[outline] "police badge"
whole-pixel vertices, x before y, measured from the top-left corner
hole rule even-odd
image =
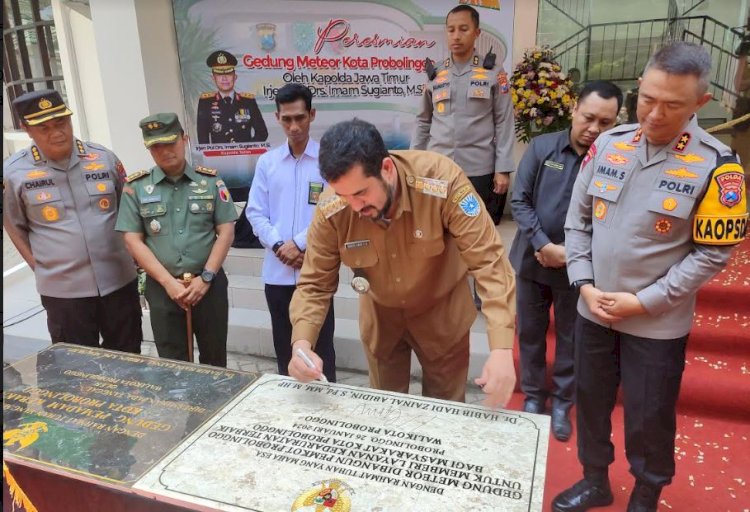
[[[359,294],[364,294],[368,292],[370,288],[370,283],[366,278],[361,276],[357,276],[352,279],[351,285],[355,292]]]

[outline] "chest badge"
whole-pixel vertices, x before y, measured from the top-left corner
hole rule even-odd
[[[159,233],[161,230],[161,225],[159,221],[155,219],[154,219],[150,222],[149,226],[153,233]]]
[[[685,154],[674,154],[673,157],[683,162],[688,164],[692,163],[701,162],[705,161],[705,158],[695,154],[691,153]]]
[[[152,194],[154,190],[154,186],[155,185],[152,184],[144,186],[144,190],[145,190],[147,194]]]
[[[670,197],[666,199],[665,198],[662,204],[663,208],[668,211],[672,211],[677,207],[678,203],[676,199],[671,197]]]
[[[606,156],[607,161],[615,165],[623,165],[629,162],[628,158],[622,155],[615,153],[608,153]]]
[[[190,206],[190,210],[193,212],[197,212],[199,209],[200,208],[198,204],[196,203],[192,203]]]
[[[416,229],[414,232],[414,237],[418,239],[424,238],[423,237],[423,231],[420,229]]]
[[[604,220],[606,216],[607,212],[607,204],[603,200],[599,199],[596,202],[594,210],[594,216],[599,220]]]
[[[42,208],[41,212],[44,219],[49,222],[55,222],[59,220],[60,216],[59,210],[55,207],[51,206],[47,206]]]
[[[104,166],[106,165],[96,162],[92,162],[92,163],[85,166],[84,167],[85,170],[94,171],[100,170],[106,167]]]
[[[109,210],[111,202],[108,198],[103,198],[99,200],[98,204],[101,210]]]
[[[370,289],[370,283],[366,278],[361,276],[357,276],[352,279],[351,285],[355,292],[359,294],[363,294],[367,293]]]
[[[96,186],[97,191],[102,192],[106,192],[107,187],[106,184],[107,183],[97,183]]]
[[[667,219],[659,219],[655,224],[654,228],[656,232],[662,234],[666,234],[670,232],[672,228],[672,222]]]

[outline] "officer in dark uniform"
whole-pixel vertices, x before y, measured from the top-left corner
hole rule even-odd
[[[518,228],[509,256],[517,276],[517,316],[521,369],[521,388],[525,395],[524,411],[541,415],[545,411],[547,398],[551,398],[551,432],[558,441],[569,440],[572,428],[568,415],[574,399],[574,364],[573,337],[578,293],[570,287],[566,269],[564,223],[574,183],[584,156],[599,134],[614,126],[622,100],[622,91],[610,81],[588,82],[581,92],[573,112],[571,128],[534,138],[519,164],[511,206]],[[555,349],[551,388],[547,383],[547,333],[550,323],[550,309],[554,304]]]
[[[202,94],[198,104],[197,117],[198,144],[218,144],[265,141],[268,136],[267,128],[253,94],[237,92],[234,89],[237,77],[235,70],[238,61],[230,52],[219,50],[209,55],[206,62],[212,71],[212,78],[218,90]]]

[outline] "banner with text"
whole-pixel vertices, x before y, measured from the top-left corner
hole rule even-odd
[[[275,95],[280,87],[291,82],[303,83],[313,91],[317,116],[311,127],[311,136],[318,140],[330,125],[356,116],[375,124],[381,132],[390,150],[408,148],[418,106],[425,82],[424,63],[426,57],[438,62],[448,56],[444,28],[446,13],[458,3],[454,0],[346,1],[173,0],[184,99],[188,118],[184,123],[191,140],[193,163],[217,168],[231,188],[249,186],[258,156],[272,147],[284,143],[285,136],[275,117]],[[511,71],[514,0],[462,0],[478,9],[482,32],[477,42],[477,50],[481,55],[492,49],[506,70]]]

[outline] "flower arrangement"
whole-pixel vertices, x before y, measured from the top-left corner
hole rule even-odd
[[[575,100],[575,96],[571,89],[573,84],[562,70],[559,64],[553,60],[553,51],[545,47],[526,49],[522,61],[516,66],[511,79],[512,95],[515,117],[515,133],[520,142],[529,142],[532,136],[559,131],[570,127],[572,110]]]

